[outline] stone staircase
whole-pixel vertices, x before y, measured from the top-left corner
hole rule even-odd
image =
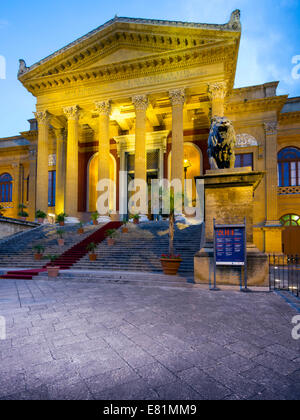
[[[44,260],[38,261],[34,260],[34,252],[33,247],[36,245],[43,245],[45,248],[45,255],[60,255],[64,253],[73,246],[93,234],[101,225],[97,226],[89,225],[85,226],[85,233],[82,235],[77,234],[78,227],[75,225],[67,225],[61,228],[65,231],[64,240],[65,238],[65,246],[59,246],[57,242],[57,235],[56,231],[60,228],[56,225],[42,225],[42,226],[13,236],[8,240],[0,242],[0,267],[11,267],[16,269],[21,268],[40,269],[48,262]]]
[[[97,248],[97,261],[91,263],[87,254],[71,268],[77,270],[94,270],[144,272],[161,273],[162,271],[160,260],[161,255],[168,252],[168,222],[156,222],[142,223],[138,225],[128,224],[129,233],[123,233],[119,230],[117,236],[115,246],[108,246],[106,241],[102,242]],[[200,248],[200,243],[202,231],[202,225],[188,225],[177,223],[175,231],[175,240],[174,242],[176,253],[180,254],[183,260],[179,272],[180,274],[189,275],[193,274],[194,268],[194,255]]]

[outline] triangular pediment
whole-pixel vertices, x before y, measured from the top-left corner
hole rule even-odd
[[[140,58],[152,55],[154,53],[150,51],[137,50],[126,48],[121,48],[102,58],[98,59],[97,59],[92,63],[89,65],[85,66],[85,68],[90,69],[101,66],[117,63],[130,60],[134,60]]]

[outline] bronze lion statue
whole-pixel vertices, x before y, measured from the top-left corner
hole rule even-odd
[[[236,138],[235,131],[233,127],[232,123],[228,118],[224,117],[213,117],[208,142],[208,155],[210,163],[211,169],[218,169],[235,168],[235,150]]]

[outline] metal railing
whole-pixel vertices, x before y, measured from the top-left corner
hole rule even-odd
[[[294,296],[300,297],[300,259],[299,255],[269,255],[269,278],[270,290],[283,290],[291,292]]]

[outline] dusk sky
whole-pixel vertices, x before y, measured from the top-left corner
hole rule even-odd
[[[294,56],[300,56],[300,0],[183,0],[153,0],[149,1],[125,0],[104,1],[88,0],[55,0],[42,2],[33,0],[21,1],[11,1],[1,3],[0,20],[0,56],[5,57],[7,66],[5,80],[0,80],[1,103],[0,108],[0,137],[12,136],[28,129],[27,119],[32,118],[35,107],[35,99],[21,84],[17,79],[18,63],[19,58],[23,58],[29,66],[104,23],[116,15],[123,16],[223,24],[228,21],[232,11],[237,8],[241,10],[242,28],[242,38],[235,87],[240,87],[280,80],[278,94],[287,94],[291,96],[300,96],[300,78],[292,78],[292,71],[295,64],[291,64]]]

